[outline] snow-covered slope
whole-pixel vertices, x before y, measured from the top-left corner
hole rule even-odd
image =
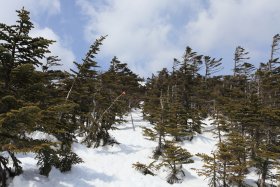
[[[83,145],[77,143],[73,146],[75,151],[84,161],[84,163],[74,166],[70,172],[64,173],[60,173],[57,169],[53,168],[48,178],[40,175],[36,166],[36,161],[33,154],[19,155],[19,157],[22,162],[24,173],[21,175],[14,178],[9,187],[90,187],[94,186],[99,187],[157,187],[174,186],[207,187],[207,181],[203,177],[199,177],[191,168],[199,168],[202,166],[202,162],[195,156],[193,158],[195,162],[192,164],[184,165],[185,173],[186,174],[183,183],[171,185],[166,182],[166,178],[167,172],[162,172],[156,176],[144,175],[132,168],[132,164],[138,161],[142,163],[149,163],[152,151],[156,146],[156,142],[147,140],[143,137],[141,127],[150,125],[147,121],[143,121],[141,110],[137,110],[132,113],[134,119],[135,131],[133,131],[131,121],[118,126],[120,130],[112,131],[111,133],[121,145],[102,147],[95,149],[91,148],[87,148]],[[187,141],[183,143],[183,147],[193,154],[200,153],[205,153],[209,154],[213,149],[217,141],[211,132],[205,132],[202,134],[197,136],[190,142]],[[209,126],[204,129],[207,131]],[[130,116],[126,119],[130,120]],[[209,121],[204,121],[209,124]]]

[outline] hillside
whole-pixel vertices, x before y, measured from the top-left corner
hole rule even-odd
[[[171,33],[166,33],[173,42],[177,43],[174,52],[172,45],[168,45],[168,54],[161,50],[160,55],[152,49],[155,43],[145,33],[144,47],[139,48],[137,36],[140,27],[146,20],[137,27],[135,34],[124,37],[131,41],[137,52],[137,56],[119,43],[125,43],[125,39],[117,43],[118,48],[127,55],[112,50],[108,44],[115,41],[107,31],[97,38],[98,32],[92,38],[84,57],[76,60],[64,59],[64,52],[53,53],[54,45],[68,46],[68,36],[63,40],[36,31],[43,29],[31,16],[30,12],[23,6],[16,13],[17,19],[15,23],[0,21],[0,187],[43,186],[121,186],[172,186],[247,187],[280,187],[280,34],[275,33],[269,43],[263,44],[257,54],[246,44],[247,40],[230,40],[232,46],[231,60],[227,60],[223,50],[218,50],[211,54],[209,50],[204,51],[204,47],[182,40],[178,43]],[[98,56],[104,45],[105,56]],[[80,43],[74,42],[77,48],[84,49]],[[153,35],[157,37],[162,34],[152,31]],[[220,42],[212,45],[224,47]],[[222,71],[230,68],[231,73]],[[131,56],[126,60],[123,56]],[[79,33],[75,38],[81,38]],[[207,38],[201,44],[207,43]],[[139,62],[136,56],[141,57]],[[161,60],[156,60],[159,55]]]
[[[141,110],[137,110],[132,113],[134,119],[135,131],[133,131],[131,120],[118,126],[119,130],[113,131],[111,132],[112,134],[120,144],[112,146],[100,147],[96,149],[89,148],[76,142],[73,147],[74,151],[84,160],[84,163],[73,166],[73,168],[70,172],[64,173],[60,173],[57,169],[53,168],[48,178],[40,175],[36,165],[36,161],[33,154],[19,155],[19,158],[22,162],[24,172],[22,175],[15,177],[9,187],[51,187],[49,186],[58,187],[90,187],[94,186],[99,187],[127,187],[131,186],[138,187],[142,187],[146,186],[153,187],[183,186],[200,187],[207,187],[207,181],[203,177],[199,177],[191,168],[201,168],[202,164],[203,164],[198,157],[194,156],[193,158],[195,162],[192,164],[184,165],[185,177],[183,183],[171,185],[166,182],[166,172],[163,171],[159,172],[157,176],[143,175],[134,169],[132,168],[132,164],[138,161],[146,164],[149,160],[148,158],[156,144],[156,143],[145,139],[143,136],[141,127],[150,126],[148,122],[143,120]],[[190,151],[193,155],[197,153],[204,153],[209,154],[214,148],[217,140],[211,131],[210,120],[203,121],[208,125],[203,128],[203,133],[194,137],[194,138],[191,142],[187,141],[183,142],[183,147]],[[126,118],[129,120],[130,116]],[[257,177],[253,175],[250,177]]]

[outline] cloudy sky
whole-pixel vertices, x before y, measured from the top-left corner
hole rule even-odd
[[[223,58],[224,73],[230,73],[233,66],[233,54],[236,47],[240,45],[250,52],[250,62],[256,65],[260,62],[265,62],[269,58],[270,48],[273,36],[280,32],[280,0],[274,0],[8,0],[0,0],[0,22],[13,25],[17,19],[15,10],[24,7],[31,12],[31,18],[36,27],[32,32],[32,36],[42,36],[58,41],[51,48],[54,55],[58,55],[64,63],[63,68],[70,69],[74,60],[80,62],[92,42],[101,35],[109,35],[104,42],[98,57],[99,65],[106,69],[111,59],[116,56],[123,62],[128,63],[130,68],[141,76],[148,76],[164,67],[172,67],[173,58],[181,59],[187,45],[200,54],[209,55],[216,58]]]

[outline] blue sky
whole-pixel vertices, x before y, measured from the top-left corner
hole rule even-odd
[[[87,41],[84,35],[84,29],[87,22],[87,18],[83,15],[79,6],[73,0],[67,1],[69,0],[61,0],[60,3],[60,11],[58,14],[46,16],[40,16],[34,17],[34,21],[40,24],[41,27],[47,27],[51,28],[54,32],[58,34],[65,46],[69,47],[75,55],[77,61],[80,62],[84,55],[87,51],[91,42]]]
[[[1,0],[0,15],[0,21],[12,25],[16,19],[15,11],[23,6],[31,12],[31,16],[36,28],[30,33],[36,36],[43,36],[58,41],[51,49],[54,54],[60,56],[64,64],[63,68],[67,70],[72,67],[72,61],[80,62],[90,45],[97,37],[108,34],[108,38],[105,40],[97,59],[100,66],[106,69],[111,59],[116,56],[123,62],[128,63],[130,68],[141,76],[149,76],[164,67],[171,67],[174,57],[180,59],[184,52],[185,47],[189,46],[199,53],[217,58],[223,58],[224,73],[230,74],[233,66],[233,54],[236,47],[240,45],[250,52],[250,62],[256,65],[260,62],[265,62],[269,57],[271,41],[273,36],[280,32],[280,0],[274,0],[74,0]]]

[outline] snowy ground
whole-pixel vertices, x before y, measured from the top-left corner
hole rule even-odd
[[[192,164],[184,165],[185,173],[186,174],[183,183],[171,185],[166,182],[166,176],[167,172],[163,172],[156,176],[144,175],[132,168],[132,164],[138,161],[142,163],[148,163],[153,150],[157,143],[144,139],[141,127],[145,126],[149,126],[149,122],[143,121],[141,111],[137,110],[132,113],[134,119],[135,131],[133,131],[131,121],[129,121],[125,124],[120,125],[119,129],[110,133],[122,144],[112,146],[97,148],[98,149],[88,148],[80,144],[74,144],[74,150],[85,162],[74,166],[70,172],[64,173],[60,173],[57,169],[53,168],[48,178],[40,175],[36,166],[36,161],[33,154],[21,155],[19,157],[22,162],[24,172],[22,175],[15,177],[9,187],[93,187],[91,186],[100,187],[158,187],[184,186],[195,187],[207,187],[207,181],[203,177],[199,177],[191,168],[201,168],[202,163],[195,155],[193,158],[195,162]],[[209,126],[204,129],[204,133],[196,137],[190,142],[184,142],[183,147],[193,154],[200,153],[205,153],[210,154],[217,142],[212,133],[208,132]],[[210,123],[209,121],[205,121],[206,123]]]

